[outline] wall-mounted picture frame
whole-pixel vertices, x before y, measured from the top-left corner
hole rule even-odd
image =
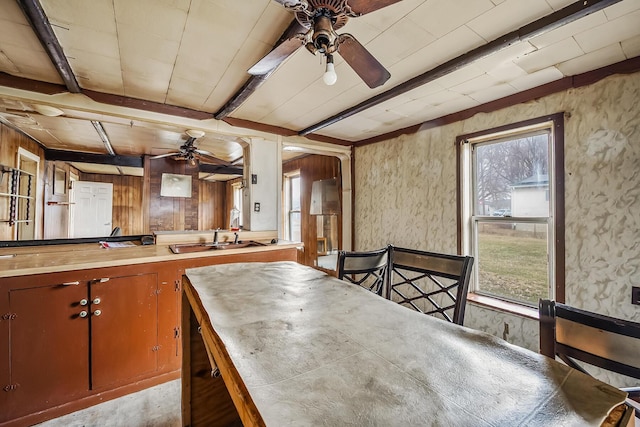
[[[66,184],[66,173],[63,169],[59,168],[55,168],[54,172],[53,187],[53,195],[62,195],[66,194],[67,189]]]
[[[189,175],[184,175],[164,173],[162,175],[160,196],[167,197],[179,197],[190,198],[192,195],[192,177]]]

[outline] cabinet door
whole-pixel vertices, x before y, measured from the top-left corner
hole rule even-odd
[[[142,274],[138,275],[97,280],[90,284],[91,314],[90,320],[91,328],[91,389],[98,389],[119,383],[129,382],[136,377],[153,372],[157,369],[157,274]]]
[[[80,313],[88,308],[80,305],[80,301],[87,298],[87,285],[76,282],[72,285],[54,285],[12,290],[8,291],[10,312],[14,315],[9,324],[10,368],[10,383],[13,389],[8,392],[10,405],[6,414],[8,419],[67,402],[73,397],[87,392],[89,388],[88,375],[89,370],[88,317],[80,317]]]

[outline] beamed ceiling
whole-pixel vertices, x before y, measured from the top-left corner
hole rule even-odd
[[[324,85],[325,58],[302,47],[292,50],[288,47],[302,27],[284,4],[302,5],[300,0],[90,0],[1,0],[0,5],[0,120],[29,135],[63,160],[66,150],[118,158],[174,152],[187,140],[186,129],[204,130],[205,135],[195,141],[197,147],[228,163],[242,164],[242,145],[251,138],[280,136],[285,144],[331,150],[331,144],[347,146],[374,142],[427,125],[461,117],[491,106],[532,99],[543,88],[559,90],[601,77],[603,67],[614,72],[637,72],[640,52],[640,0],[601,1],[543,0],[377,0],[308,0],[311,7],[350,7],[354,16],[336,33],[350,33],[390,74],[388,81],[371,89],[345,60],[353,50],[337,51],[334,58],[337,82],[331,86]],[[288,50],[277,67],[256,76],[246,72],[273,49]],[[111,142],[114,154],[107,151],[94,123],[99,123]],[[62,114],[53,118],[42,106],[58,108]]]

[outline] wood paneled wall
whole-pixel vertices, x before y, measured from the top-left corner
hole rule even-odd
[[[210,183],[199,180],[197,168],[191,167],[187,163],[169,158],[156,159],[152,160],[146,157],[144,168],[143,204],[146,208],[143,218],[148,220],[145,232],[149,232],[165,230],[190,230],[224,228],[225,199],[226,195],[224,183]],[[160,196],[162,173],[170,173],[192,176],[192,198],[168,197]]]
[[[341,175],[340,162],[338,158],[329,156],[311,155],[292,160],[283,164],[283,173],[290,173],[299,170],[301,179],[301,220],[302,238],[304,245],[304,255],[297,260],[304,265],[314,266],[314,262],[317,258],[317,232],[316,217],[309,214],[311,201],[312,184],[314,181],[333,178],[337,178],[338,182],[341,183]],[[338,217],[338,241],[342,241],[342,217],[340,214]]]
[[[142,205],[143,177],[100,174],[96,174],[80,173],[80,181],[86,181],[108,183],[113,184],[113,205],[112,222],[114,227],[120,227],[123,235],[137,235],[144,234],[143,223],[143,209]]]
[[[199,229],[204,230],[220,228],[227,229],[225,219],[228,215],[226,207],[226,186],[224,182],[210,182],[198,180],[199,190]]]
[[[0,124],[0,164],[10,167],[17,167],[17,156],[18,148],[23,148],[40,157],[39,170],[39,179],[37,191],[37,199],[34,203],[41,208],[36,210],[36,234],[42,237],[43,211],[42,207],[44,194],[43,178],[45,171],[44,150],[40,145],[25,135],[1,123]],[[10,226],[7,222],[0,222],[0,240],[12,240],[14,236],[14,226]],[[9,213],[8,197],[0,197],[0,219],[8,219]]]

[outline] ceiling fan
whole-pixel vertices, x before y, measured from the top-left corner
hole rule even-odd
[[[186,132],[189,137],[184,144],[180,146],[179,151],[162,154],[160,155],[152,156],[151,159],[156,159],[168,157],[172,157],[177,160],[185,160],[192,166],[196,166],[199,160],[203,159],[206,163],[220,165],[229,166],[231,163],[218,158],[208,151],[199,149],[195,145],[195,140],[202,137],[206,134],[202,131],[196,130],[188,130]]]
[[[390,78],[390,74],[380,62],[361,44],[350,33],[337,34],[336,31],[345,25],[349,19],[369,13],[401,1],[402,0],[274,0],[293,12],[297,21],[306,32],[297,33],[282,42],[247,71],[253,75],[263,75],[268,74],[274,70],[299,48],[303,45],[314,55],[320,53],[326,57],[326,71],[323,77],[324,82],[328,85],[334,84],[337,78],[334,68],[333,59],[333,54],[338,52],[348,64],[371,89],[382,85]]]

